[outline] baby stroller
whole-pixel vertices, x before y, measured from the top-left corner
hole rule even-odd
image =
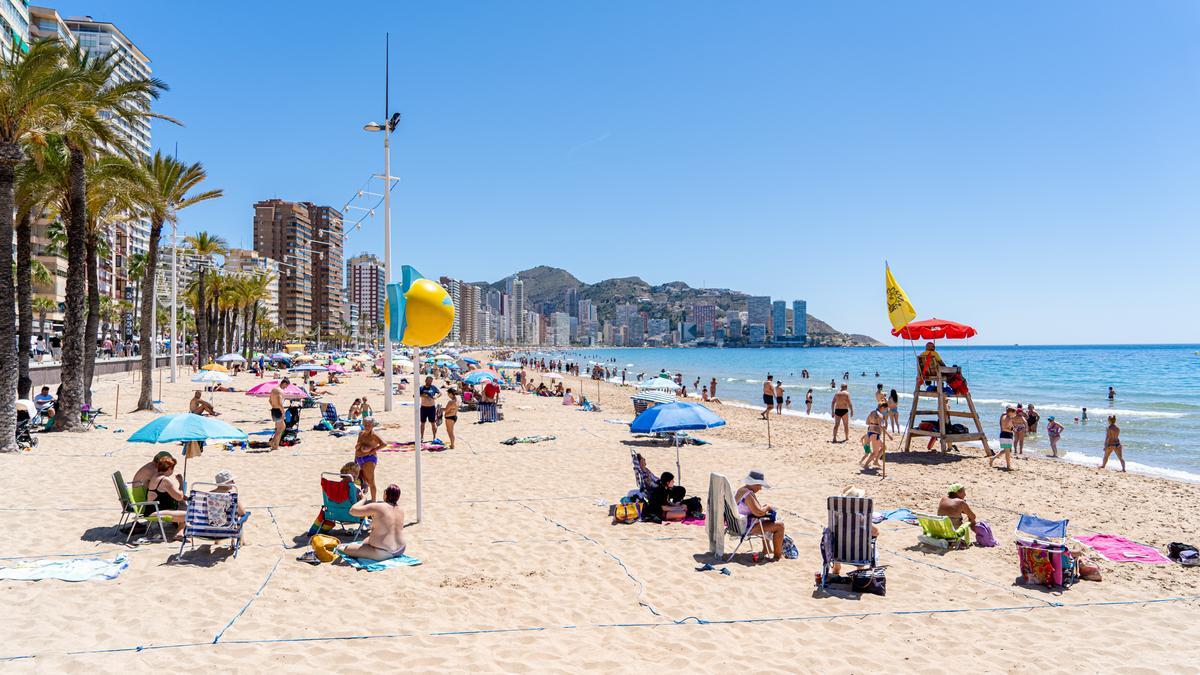
[[[15,439],[19,448],[24,449],[28,449],[37,446],[37,439],[32,436],[32,423],[28,413],[21,409],[18,409],[17,415]]]
[[[299,429],[300,419],[300,407],[292,405],[285,410],[283,418],[285,424],[285,428],[281,437],[280,442],[280,446],[290,446],[298,444],[300,441]]]

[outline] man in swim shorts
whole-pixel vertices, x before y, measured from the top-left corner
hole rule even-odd
[[[775,390],[774,386],[773,375],[768,375],[766,380],[763,384],[762,395],[762,399],[766,409],[760,414],[761,419],[766,420],[774,406],[775,402]]]
[[[839,425],[844,429],[844,437],[843,441],[848,441],[849,435],[849,422],[850,418],[853,414],[853,404],[849,393],[847,384],[842,384],[840,389],[833,397],[831,403],[831,412],[834,418],[833,435],[833,443],[837,443],[837,433]]]
[[[290,384],[289,378],[283,378],[278,384],[269,391],[269,402],[271,413],[271,418],[274,422],[275,430],[269,445],[271,450],[275,450],[279,448],[280,442],[285,429],[284,417],[283,392]]]
[[[425,384],[419,388],[420,400],[420,412],[421,438],[423,442],[425,425],[428,421],[432,431],[432,437],[436,439],[437,427],[437,409],[436,398],[440,395],[440,391],[437,387],[433,385],[433,377],[425,377]]]
[[[993,466],[996,458],[1002,455],[1005,457],[1006,469],[1011,470],[1011,460],[1014,436],[1013,431],[1013,427],[1016,416],[1015,408],[1008,406],[1004,414],[1000,419],[1000,444],[1001,452],[991,456],[989,459],[989,466]]]

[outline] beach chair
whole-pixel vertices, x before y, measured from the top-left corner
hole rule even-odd
[[[644,501],[648,502],[654,487],[653,483],[640,469],[638,458],[638,453],[635,449],[631,448],[630,453],[631,461],[637,487],[637,493]]]
[[[956,529],[948,516],[940,516],[922,513],[914,513],[922,530],[922,534],[918,535],[918,540],[922,543],[932,547],[947,550],[951,548],[966,548],[969,544],[970,522],[964,522]]]
[[[167,540],[163,526],[163,522],[173,522],[171,516],[160,516],[155,513],[158,505],[158,501],[147,501],[148,491],[143,485],[135,487],[124,481],[121,471],[113,472],[112,477],[122,509],[121,517],[116,527],[119,530],[126,525],[130,526],[125,543],[129,542],[137,525],[142,524],[149,526],[154,523],[158,524],[163,541]]]
[[[83,404],[81,407],[81,420],[84,426],[84,430],[90,430],[94,428],[96,424],[96,420],[104,413],[100,407]]]
[[[832,565],[836,563],[859,567],[874,568],[876,564],[876,552],[875,541],[871,534],[873,507],[873,499],[866,497],[830,496],[827,501],[828,521],[821,538],[822,564],[821,588],[827,587]]]
[[[1078,580],[1077,566],[1066,545],[1068,520],[1054,521],[1022,513],[1015,529],[1015,537],[1022,583],[1042,585],[1048,587],[1064,587]]]
[[[216,483],[195,483],[188,498],[186,518],[179,555],[183,553],[185,547],[190,540],[194,548],[197,539],[212,541],[230,540],[235,559],[240,548],[244,524],[250,514],[237,516],[238,494],[235,486],[230,492],[221,492],[203,491],[196,488],[201,485],[217,487]]]
[[[317,517],[309,531],[310,536],[328,531],[325,526],[339,526],[344,534],[351,534],[347,526],[351,525],[355,527],[353,534],[355,542],[364,533],[368,525],[368,519],[350,515],[349,510],[361,497],[359,486],[353,482],[352,475],[324,472],[321,475],[321,483],[323,504]]]
[[[733,498],[734,493],[727,478],[723,474],[711,473],[707,507],[706,531],[710,541],[709,551],[711,555],[726,562],[730,561],[746,541],[757,537],[763,547],[770,552],[770,541],[765,535],[760,519],[740,514]],[[724,554],[724,539],[726,535],[738,537],[738,542],[733,551],[727,555]]]
[[[497,404],[493,402],[479,402],[479,408],[480,416],[479,423],[498,422]]]

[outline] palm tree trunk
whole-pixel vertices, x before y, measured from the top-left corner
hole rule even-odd
[[[85,345],[84,345],[87,262],[84,152],[72,147],[70,151],[70,164],[68,194],[69,211],[66,228],[68,266],[65,299],[61,372],[61,393],[56,409],[55,423],[57,429],[68,431],[79,430],[82,425],[80,410],[83,403]]]
[[[32,384],[29,372],[30,364],[29,353],[32,337],[33,310],[32,306],[31,239],[31,213],[22,213],[16,225],[16,237],[17,273],[16,277],[18,306],[18,398],[29,398]]]
[[[15,295],[14,289],[12,240],[14,233],[13,211],[14,189],[14,167],[22,159],[23,151],[18,143],[5,143],[0,148],[0,361],[12,363],[17,359]],[[16,368],[0,367],[0,452],[18,452],[15,438],[16,404],[18,377]]]
[[[44,345],[49,345],[49,334],[46,328],[46,319],[47,313],[44,311],[39,311],[38,315],[39,317],[39,325],[42,335],[42,341]]]
[[[206,306],[207,301],[205,285],[206,271],[202,266],[198,271],[198,290],[197,296],[198,305],[196,311],[197,320],[196,324],[199,355],[199,366],[207,365],[209,352],[208,333]]]
[[[89,231],[87,235],[86,245],[87,249],[87,303],[88,307],[84,332],[84,349],[83,396],[85,404],[91,405],[91,388],[98,348],[97,337],[100,319],[100,297],[98,281],[98,238],[96,233]]]
[[[153,305],[154,280],[157,268],[159,242],[164,222],[157,218],[152,218],[144,276],[139,285],[142,293],[140,324],[141,388],[137,410],[153,410],[153,369],[154,347],[152,343],[153,323],[156,319],[150,309]],[[171,335],[172,342],[177,340],[177,336]]]

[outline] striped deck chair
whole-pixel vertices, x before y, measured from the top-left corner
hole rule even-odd
[[[339,425],[340,419],[336,406],[331,402],[321,404],[323,419],[327,421],[336,428]]]
[[[733,497],[734,493],[727,478],[723,474],[711,473],[707,505],[706,531],[709,538],[709,554],[726,562],[730,561],[747,539],[758,537],[765,548],[770,548],[769,541],[757,518],[740,515]],[[724,538],[727,535],[738,537],[739,541],[734,550],[726,556],[724,552]]]
[[[188,499],[186,521],[179,553],[181,556],[188,541],[192,541],[193,549],[197,539],[212,541],[230,540],[235,559],[240,548],[244,524],[250,514],[248,513],[239,518],[237,513],[238,497],[235,486],[230,492],[199,491],[196,487],[201,485],[217,487],[215,483],[195,483]]]
[[[479,409],[480,417],[479,422],[483,423],[488,422],[498,422],[497,403],[479,402]]]
[[[651,494],[658,480],[647,472],[645,473],[641,470],[638,458],[639,453],[635,449],[631,448],[630,453],[632,466],[638,493],[644,501],[649,502]]]
[[[846,564],[858,567],[874,568],[876,564],[876,547],[871,532],[873,508],[873,500],[868,497],[830,496],[827,501],[828,523],[822,534],[821,547],[823,561],[821,587],[826,588],[833,563]]]

